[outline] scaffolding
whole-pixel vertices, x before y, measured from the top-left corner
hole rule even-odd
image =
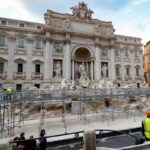
[[[31,90],[18,92],[14,92],[11,96],[11,98],[5,93],[1,93],[0,98],[0,137],[2,138],[8,136],[14,136],[16,128],[20,128],[24,122],[37,118],[36,119],[40,121],[38,122],[40,131],[44,127],[46,119],[50,119],[61,115],[61,122],[63,123],[65,131],[63,132],[67,133],[67,126],[66,121],[69,115],[75,115],[71,112],[73,101],[78,103],[77,111],[76,113],[83,122],[84,123],[88,122],[93,116],[101,118],[103,121],[107,121],[109,126],[110,120],[114,120],[116,116],[121,114],[126,116],[133,115],[134,118],[136,114],[143,114],[145,110],[149,108],[150,104],[149,100],[150,96],[150,88],[127,88],[105,89],[95,89],[83,88],[85,89],[65,90]],[[58,112],[53,116],[49,116],[53,114],[48,114],[48,110]],[[134,104],[136,111],[133,111],[133,107],[130,107]],[[136,101],[136,107],[135,105]]]

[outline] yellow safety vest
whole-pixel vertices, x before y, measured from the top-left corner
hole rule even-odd
[[[150,139],[150,118],[146,118],[143,120],[144,128],[145,132],[144,133],[146,137],[146,138]]]
[[[7,92],[8,94],[12,94],[13,90],[12,88],[7,88]]]

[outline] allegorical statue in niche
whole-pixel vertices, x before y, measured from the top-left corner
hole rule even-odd
[[[85,87],[89,85],[89,81],[90,81],[87,75],[85,68],[83,64],[82,63],[79,67],[79,68],[80,75],[79,82],[81,85],[81,86]]]
[[[54,72],[55,74],[54,78],[59,79],[62,77],[61,72],[62,70],[60,61],[56,61],[58,62],[55,64]]]
[[[107,77],[108,68],[106,64],[105,63],[102,67],[102,75],[103,77]]]

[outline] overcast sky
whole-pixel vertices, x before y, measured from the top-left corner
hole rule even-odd
[[[142,39],[142,43],[144,44],[148,41],[150,40],[150,0],[84,0],[84,2],[88,4],[88,7],[94,11],[93,18],[98,19],[104,21],[112,21],[112,25],[113,24],[116,31],[114,32],[117,34],[132,36],[141,37]],[[78,2],[82,2],[82,0],[0,0],[0,17],[4,17],[9,18],[22,20],[38,22],[40,23],[44,23],[44,19],[43,16],[44,14],[47,10],[51,10],[64,13],[71,13],[70,7],[77,5],[78,5]]]

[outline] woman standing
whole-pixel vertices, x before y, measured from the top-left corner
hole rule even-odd
[[[47,141],[45,137],[45,130],[43,128],[40,133],[39,143],[39,147],[38,150],[46,150],[46,147]]]

